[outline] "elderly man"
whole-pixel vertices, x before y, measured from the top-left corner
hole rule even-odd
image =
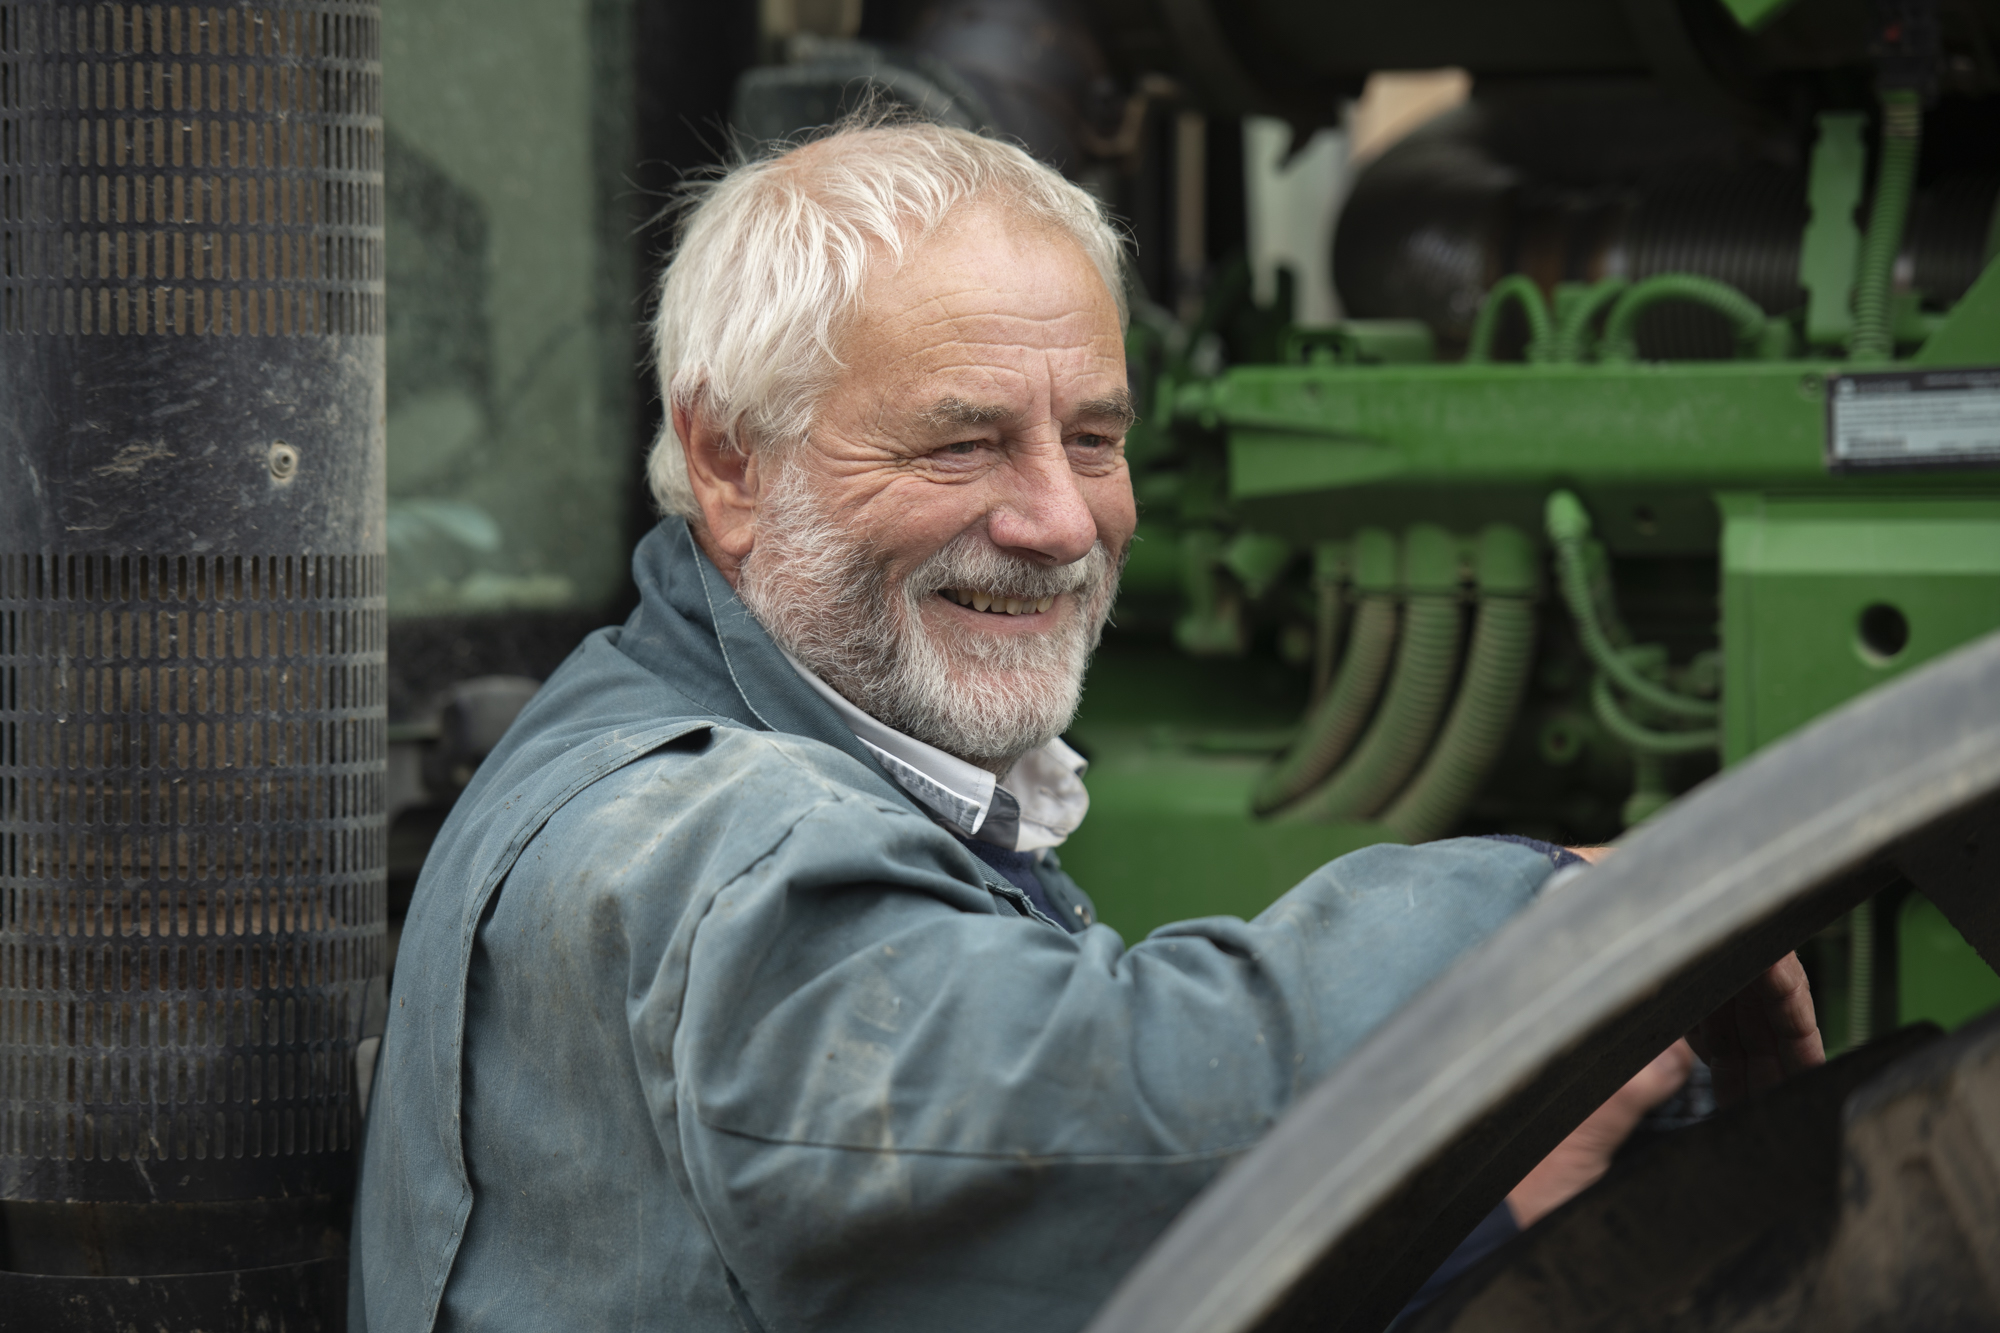
[[[430,858],[403,939],[357,1204],[353,1319],[378,1333],[439,1327],[885,1330],[1077,1329],[1179,1209],[1390,1012],[1529,900],[1556,867],[1549,849],[1490,839],[1368,849],[1324,867],[1250,923],[1216,917],[1164,929],[1131,947],[1101,924],[1052,851],[1084,815],[1079,758],[1062,744],[1136,519],[1121,444],[1134,411],[1125,384],[1120,242],[1089,197],[1013,147],[932,125],[861,125],[729,173],[690,215],[657,312],[659,370],[672,421],[649,470],[666,519],[635,552],[641,606],[623,627],[594,634],[542,690],[465,794]],[[1778,1036],[1762,1053],[1789,1065],[1814,1056],[1802,993],[1780,984]],[[1580,1181],[1538,1185],[1548,1201]]]

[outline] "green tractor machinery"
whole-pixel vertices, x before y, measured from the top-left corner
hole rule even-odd
[[[1129,442],[1142,526],[1072,740],[1091,758],[1092,817],[1062,855],[1128,937],[1194,914],[1253,913],[1323,860],[1370,841],[1505,831],[1582,843],[1609,840],[1714,772],[1875,685],[2000,626],[2000,278],[1988,266],[2000,241],[2000,10],[1978,0],[1887,7],[1858,0],[1544,0],[1501,7],[1441,0],[1391,7],[1190,1],[775,2],[759,8],[579,5],[564,23],[426,0],[386,16],[390,495],[392,915],[457,784],[522,696],[585,629],[618,612],[624,551],[650,517],[635,461],[658,427],[634,325],[671,234],[661,210],[677,181],[741,146],[801,134],[868,98],[1013,136],[1103,196],[1133,232],[1131,375],[1145,416]],[[1919,896],[1896,890],[1815,941],[1809,953],[1832,1046],[1920,1017],[1961,1019],[2000,1002],[2000,984]],[[1469,94],[1382,149],[1363,142],[1382,71],[1457,69]],[[488,120],[536,70],[548,111],[500,140]]]
[[[1255,913],[1317,865],[1367,843],[1492,832],[1587,844],[1633,834],[1616,921],[1557,898],[1483,962],[1398,1021],[1413,1055],[1359,1059],[1276,1143],[1400,1117],[1397,1088],[1440,1087],[1431,1165],[1412,1157],[1370,1199],[1334,1190],[1310,1244],[1330,1282],[1390,1271],[1355,1310],[1388,1316],[1494,1191],[1659,1032],[1617,1026],[1641,1000],[1580,1001],[1561,1029],[1585,1045],[1501,1043],[1516,979],[1622,958],[1661,987],[1646,1012],[1684,1023],[1731,945],[1673,924],[1694,865],[1759,865],[1758,821],[1832,851],[1731,884],[1735,938],[1802,948],[1830,1052],[1931,1021],[1979,1060],[2000,988],[1982,926],[1991,844],[1933,837],[1993,777],[1923,767],[1960,712],[1992,705],[1990,661],[1952,653],[2000,629],[2000,0],[731,0],[286,0],[212,5],[0,4],[0,1048],[0,1327],[341,1327],[346,1189],[400,919],[435,830],[522,703],[586,633],[629,610],[628,552],[653,520],[640,464],[660,425],[641,332],[680,182],[870,101],[1012,137],[1100,196],[1131,231],[1129,371],[1142,416],[1128,443],[1141,524],[1070,741],[1090,759],[1091,816],[1060,856],[1127,939],[1188,916]],[[1190,1213],[1106,1316],[1105,1328],[1254,1327],[1313,1265],[1258,1269],[1269,1200],[1317,1185],[1270,1158]],[[1830,1145],[1849,1094],[1909,1036],[1870,1045],[1805,1093]],[[1447,1159],[1466,1185],[1441,1212],[1418,1198]],[[1871,823],[1862,746],[1881,751],[1881,827]],[[1327,1171],[1391,1169],[1345,1138]],[[1644,1182],[1591,1207],[1657,1212]],[[1529,1062],[1449,1080],[1501,1048]],[[1843,821],[1813,823],[1819,780]],[[1505,1116],[1532,1129],[1487,1153]],[[1724,1126],[1721,1158],[1758,1158]]]

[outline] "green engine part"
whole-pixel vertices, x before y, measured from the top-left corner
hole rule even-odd
[[[1718,497],[1725,518],[1722,545],[1725,664],[1723,743],[1725,759],[1733,762],[1880,682],[2000,626],[2000,485],[1987,494],[1844,497],[1728,492]]]

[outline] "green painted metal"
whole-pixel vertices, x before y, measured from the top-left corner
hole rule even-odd
[[[1716,496],[1723,513],[1724,757],[1732,763],[1874,685],[2000,626],[2000,483],[1984,494],[1837,497],[1731,492]],[[1907,639],[1896,652],[1882,651],[1893,639],[1880,626],[1893,629],[1899,616]]]
[[[1291,595],[1307,611],[1388,581],[1369,556],[1386,530],[1450,532],[1463,560],[1467,535],[1495,522],[1538,533],[1552,493],[1587,524],[1575,555],[1611,607],[1671,565],[1713,578],[1714,636],[1684,602],[1665,638],[1641,648],[1619,627],[1614,652],[1644,680],[1614,689],[1569,604],[1545,616],[1522,710],[1463,826],[1532,831],[1513,811],[1540,810],[1571,820],[1542,793],[1573,791],[1556,773],[1584,734],[1623,766],[1592,769],[1590,802],[1621,789],[1626,824],[1646,817],[1721,761],[1733,762],[1899,672],[2000,626],[2000,473],[1974,470],[1832,474],[1827,466],[1827,383],[1850,332],[1862,239],[1854,220],[1864,165],[1859,116],[1823,117],[1801,275],[1809,309],[1768,318],[1728,288],[1680,279],[1559,285],[1552,309],[1525,279],[1501,284],[1487,299],[1487,333],[1502,302],[1522,304],[1535,331],[1527,361],[1438,363],[1363,353],[1335,328],[1281,338],[1284,362],[1238,364],[1218,377],[1163,384],[1160,400],[1181,478],[1159,496],[1180,506],[1184,526],[1215,530],[1225,544],[1256,533],[1271,554],[1235,572],[1236,587],[1257,587],[1265,625]],[[1327,805],[1354,755],[1300,792],[1300,760],[1341,700],[1331,668],[1294,751],[1275,767],[1127,736],[1092,775],[1095,826],[1069,855],[1113,892],[1106,916],[1121,927],[1168,920],[1176,910],[1254,910],[1325,854],[1384,834],[1435,836],[1440,821],[1408,818],[1391,793]],[[1894,346],[1921,344],[1924,365],[2000,365],[2000,265],[1993,266],[1945,318],[1921,315],[1911,299],[1886,310]],[[1628,333],[1642,305],[1664,295],[1703,302],[1733,316],[1742,359],[1723,362],[1634,362]],[[1950,952],[1917,917],[1904,948],[1938,955],[1904,974],[1903,1006],[1911,1018],[1970,1011],[2000,979],[1970,954]],[[1827,939],[1819,949],[1829,1040],[1870,1028],[1869,986],[1888,981],[1866,958],[1874,932]],[[1381,701],[1342,721],[1335,739],[1359,753],[1393,709]],[[1711,711],[1720,696],[1718,721],[1662,710],[1647,682]],[[1277,562],[1279,549],[1317,552],[1335,576],[1307,589],[1304,561]],[[1410,590],[1400,578],[1392,595],[1404,602],[1395,661],[1410,653]],[[1344,673],[1355,664],[1358,615],[1350,620]],[[1254,791],[1257,810],[1293,816],[1258,822],[1242,813]],[[1235,642],[1249,645],[1258,630],[1247,616]],[[1387,826],[1355,821],[1387,808]]]
[[[1395,537],[1387,531],[1370,528],[1357,533],[1352,546],[1352,565],[1356,591],[1365,594],[1393,593],[1400,588],[1400,562],[1399,547]]]
[[[1295,364],[1343,364],[1352,365],[1428,363],[1435,359],[1435,338],[1428,324],[1414,320],[1349,320],[1327,328],[1294,328],[1283,339],[1283,361]]]
[[[1818,116],[1818,136],[1811,161],[1808,191],[1810,218],[1803,236],[1798,280],[1809,296],[1804,329],[1807,342],[1816,347],[1844,347],[1853,327],[1852,298],[1863,238],[1855,216],[1863,195],[1866,155],[1864,137],[1865,117],[1858,113],[1834,112]]]
[[[1081,710],[1067,736],[1089,757],[1090,816],[1060,850],[1062,865],[1090,891],[1101,919],[1132,941],[1169,922],[1220,914],[1251,917],[1326,861],[1364,846],[1397,839],[1377,824],[1279,826],[1252,816],[1250,796],[1274,755],[1287,744],[1305,701],[1302,690],[1252,687],[1240,662],[1193,658],[1115,639],[1106,641],[1092,665]]]
[[[1335,369],[1260,366],[1235,368],[1219,381],[1181,386],[1178,412],[1214,412],[1229,427],[1229,493],[1235,501],[1395,484],[1462,488],[1514,483],[1547,489],[1563,483],[1851,489],[1879,484],[1829,476],[1825,465],[1824,376],[1838,367],[1829,362],[1715,362],[1618,366],[1509,365]],[[1949,473],[1902,480],[1906,489],[1960,486],[1980,473]]]
[[[1393,832],[1377,824],[1282,824],[1256,819],[1249,812],[1249,793],[1264,766],[1261,757],[1214,756],[1187,742],[1158,742],[1150,734],[1096,734],[1088,783],[1092,801],[1089,818],[1061,849],[1062,864],[1093,896],[1100,918],[1132,942],[1163,924],[1204,916],[1229,915],[1250,918],[1327,861],[1365,846],[1399,840]]]
[[[1397,481],[1464,486],[1513,481],[1549,486],[1584,475],[1600,481],[1758,485],[1824,481],[1824,376],[1837,367],[1831,362],[1703,362],[1612,366],[1521,365],[1330,367],[1239,366],[1217,381],[1180,386],[1175,405],[1178,416],[1212,413],[1229,429],[1229,494],[1237,500]]]
[[[1198,656],[1231,656],[1240,654],[1245,647],[1241,601],[1219,577],[1225,553],[1224,537],[1216,529],[1193,528],[1182,535],[1181,551],[1185,581],[1186,612],[1175,624],[1175,642],[1185,651]]]
[[[1990,259],[1980,277],[1953,308],[1942,325],[1926,340],[1912,359],[1915,364],[1930,366],[1966,366],[2000,364],[2000,255]],[[1996,219],[2000,219],[2000,208],[1996,208]]]
[[[1794,4],[1796,0],[1724,0],[1724,6],[1739,25],[1748,31],[1758,32]]]
[[[1121,577],[1121,590],[1126,593],[1161,595],[1179,594],[1182,590],[1184,573],[1178,534],[1171,528],[1154,521],[1142,521],[1137,527]]]
[[[1902,1023],[1931,1021],[1949,1030],[2000,1006],[2000,976],[1985,966],[1974,949],[1927,899],[1913,893],[1902,905],[1897,921],[1899,1018]]]
[[[1237,535],[1221,552],[1220,563],[1241,581],[1248,596],[1254,600],[1263,596],[1286,569],[1295,553],[1293,546],[1282,538],[1254,532],[1245,532]]]

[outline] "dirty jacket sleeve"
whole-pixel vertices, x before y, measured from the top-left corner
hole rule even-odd
[[[750,1323],[776,1329],[926,1330],[1079,1327],[1181,1206],[1392,1011],[1528,901],[1552,866],[1534,849],[1476,840],[1368,848],[1326,865],[1251,922],[1217,917],[1172,925],[1129,948],[1103,925],[1073,935],[1005,909],[948,835],[910,810],[830,777],[801,782],[799,764],[770,761],[791,742],[718,728],[702,756],[670,756],[627,768],[573,829],[556,820],[537,843],[590,845],[628,940],[643,940],[656,920],[662,947],[633,949],[626,1003],[639,1079],[670,1170],[706,1227]],[[529,856],[515,876],[532,880],[544,858]]]

